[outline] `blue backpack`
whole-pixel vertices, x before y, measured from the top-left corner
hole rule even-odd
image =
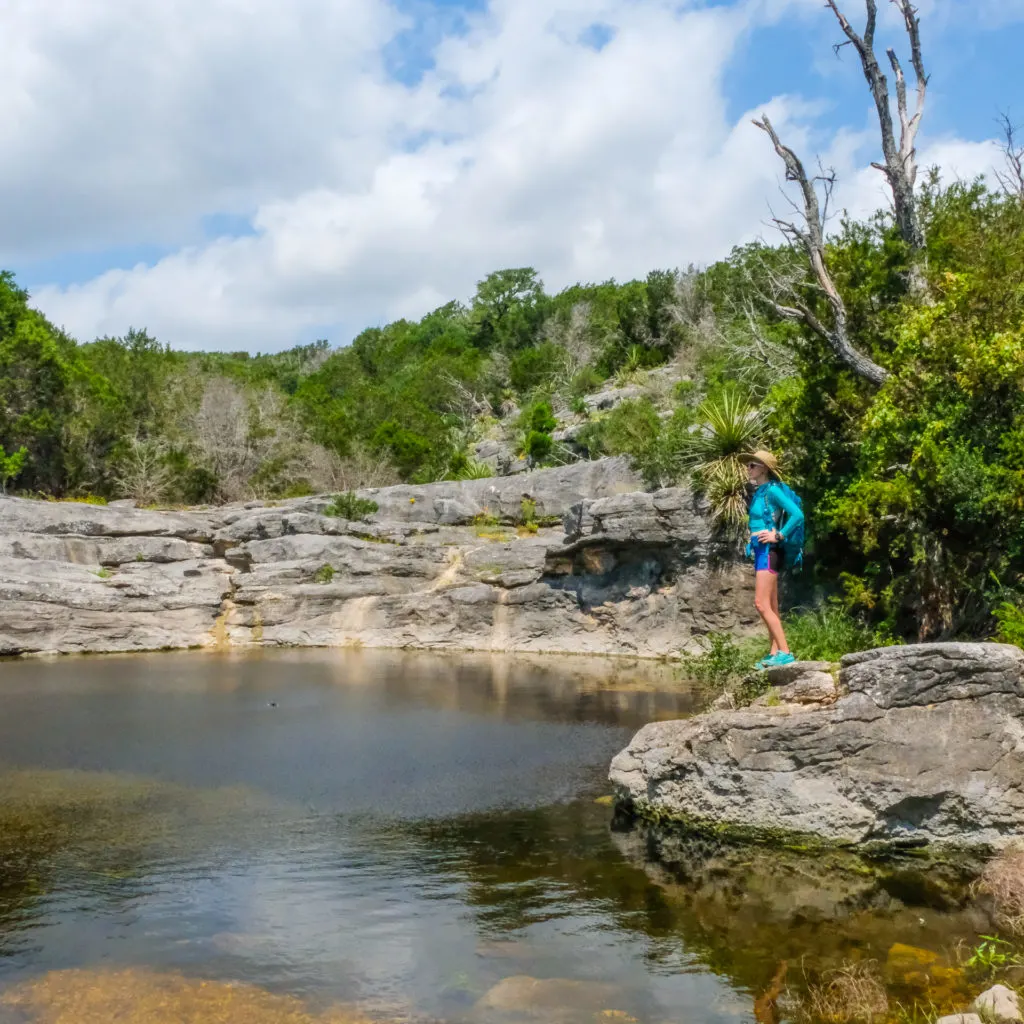
[[[798,572],[802,568],[805,537],[805,525],[802,521],[794,531],[780,542],[785,558],[785,567],[792,572]],[[777,529],[781,529],[785,524],[787,514],[783,511],[775,509],[768,501],[768,486],[762,491],[765,519],[773,521]],[[781,480],[774,480],[770,486],[777,488],[799,508],[803,509],[802,498]]]

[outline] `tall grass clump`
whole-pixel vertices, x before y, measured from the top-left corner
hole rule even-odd
[[[873,1024],[886,1018],[889,1013],[888,997],[875,963],[868,961],[849,965],[831,972],[818,983],[810,985],[802,1015],[808,1021],[836,1024]]]
[[[846,654],[892,645],[895,641],[887,630],[872,628],[846,610],[839,603],[830,603],[817,608],[797,611],[784,616],[786,634],[791,648],[800,660],[815,661],[837,661]]]
[[[1024,936],[1024,845],[1017,845],[1004,850],[987,864],[977,883],[977,890],[991,899],[995,918],[999,926],[1015,936]]]

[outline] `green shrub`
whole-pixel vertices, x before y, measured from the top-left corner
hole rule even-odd
[[[662,475],[661,439],[662,425],[659,415],[648,398],[623,401],[602,422],[602,445],[609,455],[627,455],[649,483],[658,484]]]
[[[713,632],[708,635],[709,649],[701,654],[681,654],[681,667],[687,678],[709,687],[721,689],[738,682],[751,672],[758,658],[763,656],[764,640],[746,638],[738,643],[730,634]]]
[[[546,401],[539,401],[533,405],[529,412],[529,426],[531,430],[544,433],[549,433],[555,429],[557,425],[550,403]]]
[[[317,492],[307,480],[299,480],[290,483],[285,487],[281,493],[281,497],[286,499],[312,496]]]
[[[379,507],[377,503],[371,500],[359,498],[354,492],[350,491],[335,496],[330,504],[324,509],[323,514],[330,517],[335,517],[351,521],[364,519],[378,511]]]
[[[994,614],[998,627],[996,637],[998,641],[1024,648],[1024,609],[1017,603],[1005,601],[995,609]]]
[[[550,403],[545,400],[539,400],[523,410],[519,418],[518,424],[523,433],[521,453],[538,462],[542,461],[550,455],[553,445],[551,434],[557,425]]]
[[[8,455],[3,446],[0,444],[0,494],[6,494],[6,488],[8,481],[17,477],[23,469],[28,456],[28,450],[23,446]]]
[[[535,501],[529,498],[525,497],[521,500],[520,509],[520,523],[524,526],[537,525],[537,505]]]
[[[324,585],[332,582],[335,575],[335,569],[328,563],[316,570],[313,579],[315,583]]]
[[[713,518],[727,528],[745,530],[748,513],[748,476],[743,455],[765,446],[766,421],[763,414],[740,387],[730,386],[702,403],[696,413],[700,429],[679,434],[680,447],[677,453],[679,464],[691,469],[694,481],[709,499]]]
[[[524,453],[536,461],[542,461],[549,456],[553,447],[553,440],[550,434],[534,430],[529,432],[526,438]]]
[[[547,341],[535,347],[522,350],[511,359],[509,367],[509,376],[512,386],[521,394],[526,394],[536,388],[548,383],[559,370],[563,361],[563,349]]]
[[[570,392],[576,400],[582,401],[583,396],[593,392],[599,388],[603,382],[603,378],[593,366],[585,366],[575,374],[570,384]],[[584,411],[586,407],[584,402]]]
[[[883,628],[871,628],[858,618],[847,611],[837,602],[831,602],[819,608],[797,611],[782,618],[790,648],[799,659],[813,661],[837,661],[846,654],[891,645],[896,642],[890,633]]]
[[[493,528],[499,526],[499,518],[490,512],[489,508],[485,508],[483,511],[474,516],[472,523],[475,527],[486,528]]]

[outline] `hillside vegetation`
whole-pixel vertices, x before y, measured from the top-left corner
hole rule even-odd
[[[485,475],[499,470],[478,453],[506,452],[505,470],[619,453],[632,456],[654,486],[693,477],[712,498],[725,530],[743,511],[734,455],[754,442],[778,447],[809,508],[815,570],[851,607],[904,633],[929,636],[990,632],[996,615],[1012,633],[1024,563],[1024,208],[1021,196],[961,183],[942,189],[932,180],[918,202],[928,244],[922,265],[931,297],[924,303],[907,288],[906,248],[889,215],[843,224],[827,244],[830,269],[846,300],[850,336],[889,376],[879,388],[843,367],[816,332],[776,316],[766,295],[783,275],[811,306],[824,304],[796,248],[752,245],[703,270],[654,271],[643,281],[576,286],[550,296],[532,269],[503,270],[484,278],[468,305],[452,302],[415,322],[404,320],[362,332],[350,345],[332,350],[324,341],[271,355],[192,353],[171,350],[142,330],[79,344],[33,310],[9,273],[0,279],[0,471],[18,494],[133,499],[143,504],[216,502]]]

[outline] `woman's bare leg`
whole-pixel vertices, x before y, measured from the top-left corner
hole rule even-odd
[[[756,572],[755,591],[755,606],[767,628],[772,642],[773,651],[789,652],[788,646],[780,616],[777,610],[778,606],[778,578],[776,574],[766,570]]]
[[[778,578],[776,575],[775,580],[775,585],[771,591],[771,606],[772,610],[781,623],[781,616],[778,593]],[[773,639],[771,646],[771,655],[777,654],[779,648],[777,642]]]

